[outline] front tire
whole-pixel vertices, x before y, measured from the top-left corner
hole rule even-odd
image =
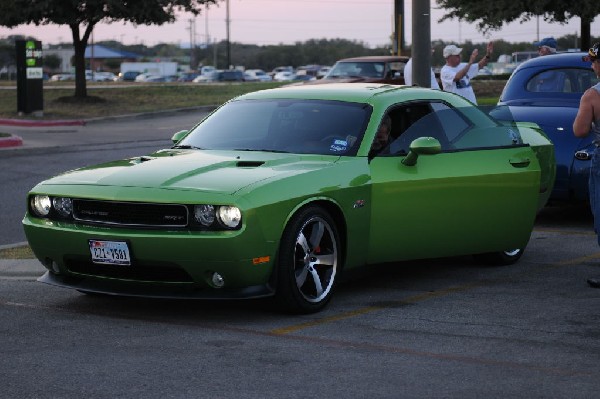
[[[314,313],[324,308],[331,298],[335,285],[341,258],[341,248],[336,224],[330,215],[322,208],[315,206],[310,206],[299,211],[290,221],[284,231],[280,245],[277,266],[277,280],[276,297],[279,304],[285,309],[294,313]]]

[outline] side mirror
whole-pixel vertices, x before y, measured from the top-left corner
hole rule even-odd
[[[184,138],[189,132],[188,130],[181,130],[173,135],[171,139],[174,144],[176,144]]]
[[[419,155],[432,155],[437,154],[441,152],[441,146],[440,142],[436,139],[432,137],[420,137],[411,142],[410,146],[410,150],[408,154],[402,161],[403,164],[407,166],[414,166],[416,163]]]

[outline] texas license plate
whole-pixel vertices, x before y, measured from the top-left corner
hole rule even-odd
[[[89,244],[92,260],[95,263],[99,264],[122,265],[131,265],[130,255],[128,246],[126,242],[116,241],[111,241],[89,240]]]

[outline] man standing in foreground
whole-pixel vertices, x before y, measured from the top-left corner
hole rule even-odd
[[[594,86],[586,90],[580,101],[580,106],[576,117],[573,124],[573,132],[576,137],[584,137],[591,133],[594,135],[594,141],[596,149],[592,157],[590,171],[589,186],[590,204],[594,219],[594,229],[597,235],[599,246],[600,244],[600,151],[598,147],[600,144],[600,82]],[[600,43],[596,43],[589,49],[588,56],[583,58],[592,62],[591,66],[597,77],[600,77],[600,58],[599,60]],[[591,287],[600,288],[600,278],[588,279],[588,283]]]
[[[476,99],[470,80],[477,75],[480,69],[487,65],[493,52],[493,42],[488,42],[486,54],[480,61],[476,63],[478,55],[478,49],[474,49],[470,56],[468,63],[460,63],[460,56],[462,49],[454,45],[447,45],[443,51],[443,55],[446,60],[446,64],[441,71],[441,77],[442,87],[444,91],[452,92],[460,95],[466,98],[476,105]]]

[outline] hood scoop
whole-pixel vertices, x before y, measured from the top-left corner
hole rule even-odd
[[[130,161],[133,164],[139,164],[156,159],[156,157],[145,156],[142,156],[134,158]]]
[[[262,166],[265,162],[263,161],[238,161],[236,164],[237,167],[244,168],[253,168]]]

